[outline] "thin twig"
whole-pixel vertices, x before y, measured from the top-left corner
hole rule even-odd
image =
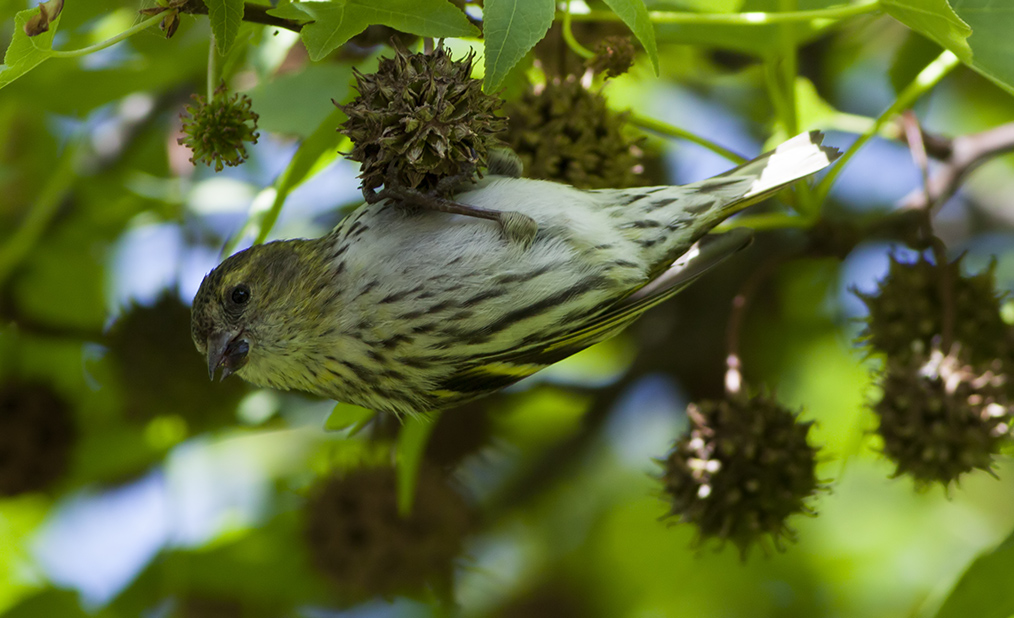
[[[588,59],[594,58],[595,54],[578,42],[573,33],[571,23],[572,19],[572,15],[570,11],[570,0],[566,0],[565,10],[563,15],[562,34],[564,40],[572,51],[583,58]]]
[[[244,8],[243,21],[278,27],[296,32],[300,32],[306,23],[279,17],[267,13],[275,7],[246,2]],[[208,13],[208,7],[200,0],[193,0],[180,9],[182,13],[199,15]]]
[[[927,151],[920,123],[912,110],[906,110],[901,117],[902,128],[912,156],[921,174],[923,189],[927,204],[933,203],[929,191],[929,172]]]
[[[747,310],[761,284],[767,280],[778,266],[786,261],[786,256],[777,255],[770,258],[754,271],[744,283],[732,301],[732,309],[730,314],[726,331],[726,347],[727,351],[726,362],[725,385],[726,394],[731,396],[739,393],[742,385],[741,362],[739,354],[742,328]]]
[[[899,95],[897,99],[880,115],[866,133],[862,134],[842,155],[817,185],[815,203],[820,204],[825,201],[833,184],[850,159],[873,137],[878,134],[881,128],[903,110],[910,108],[915,101],[931,89],[961,62],[950,50],[946,50],[927,65]]]
[[[968,174],[980,165],[995,157],[1014,151],[1014,121],[977,133],[959,136],[949,139],[921,132],[923,142],[928,154],[942,163],[929,178],[925,190],[916,190],[901,200],[901,207],[911,209],[934,208],[947,200],[957,191]]]
[[[919,168],[923,179],[923,187],[924,203],[921,209],[921,224],[923,235],[933,251],[936,264],[937,286],[941,302],[941,349],[945,354],[949,352],[953,341],[955,314],[955,306],[952,270],[948,262],[945,245],[935,233],[932,224],[932,212],[937,201],[931,193],[927,152],[918,120],[909,109],[901,116],[904,133],[914,160]]]

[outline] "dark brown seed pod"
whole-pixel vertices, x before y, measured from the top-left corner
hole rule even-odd
[[[44,490],[66,474],[70,464],[71,452],[77,438],[77,431],[71,408],[67,401],[47,384],[37,381],[16,381],[10,379],[0,386],[0,496],[12,496],[28,492]]]
[[[872,408],[879,418],[878,432],[884,441],[884,452],[897,466],[895,475],[910,475],[921,487],[938,481],[946,487],[965,473],[978,469],[991,471],[993,458],[1010,435],[1012,409],[1007,396],[1007,376],[998,360],[986,367],[968,365],[958,350],[945,355],[937,348],[927,355],[914,355],[908,362],[890,361],[881,381],[882,397]]]
[[[884,353],[894,362],[907,363],[916,355],[924,359],[934,344],[944,336],[944,319],[949,319],[953,341],[958,342],[972,364],[990,363],[997,358],[1008,364],[1012,350],[1011,331],[1000,316],[1000,298],[995,289],[994,265],[973,277],[961,274],[960,260],[940,266],[921,256],[916,262],[906,263],[891,255],[889,271],[876,293],[868,295],[860,294],[869,311],[866,329],[861,340],[874,350]]]
[[[797,416],[770,397],[737,395],[723,399],[690,404],[687,411],[690,421],[688,431],[677,441],[665,462],[664,489],[671,506],[670,515],[698,527],[698,544],[712,538],[734,542],[744,558],[752,546],[770,539],[780,551],[784,540],[794,540],[794,533],[785,522],[795,513],[813,514],[806,502],[821,488],[815,474],[817,450],[808,443],[807,436],[812,423],[800,423]]]
[[[627,73],[633,64],[635,56],[635,47],[628,36],[609,36],[599,40],[594,49],[595,56],[587,61],[588,66],[594,73],[601,73],[608,77],[615,77]]]
[[[423,467],[418,480],[417,491],[411,514],[403,518],[398,512],[395,469],[387,468],[368,468],[351,471],[347,475],[326,480],[317,487],[307,505],[306,537],[315,566],[332,581],[347,601],[356,602],[372,597],[419,593],[428,587],[442,593],[449,590],[453,576],[454,559],[461,553],[465,536],[471,527],[472,515],[464,499],[434,470]]]
[[[640,174],[643,153],[639,139],[629,137],[625,129],[626,115],[615,113],[609,109],[603,96],[586,88],[575,78],[551,81],[543,87],[533,88],[518,101],[509,104],[507,110],[510,120],[506,141],[522,160],[528,177],[558,181],[587,189],[641,186],[648,184]]]
[[[350,104],[337,106],[349,117],[339,130],[352,140],[354,147],[348,157],[361,163],[362,188],[370,192],[381,186],[411,189],[447,198],[455,187],[439,182],[446,178],[474,178],[479,168],[486,165],[489,149],[498,143],[495,136],[506,128],[506,120],[495,114],[502,104],[500,98],[483,93],[480,81],[471,77],[474,53],[456,62],[445,47],[439,45],[431,54],[411,53],[397,47],[393,58],[382,58],[374,74],[355,73],[359,95]]]
[[[158,416],[176,415],[184,419],[191,434],[220,427],[235,422],[237,403],[250,390],[241,380],[228,380],[219,384],[209,381],[204,365],[198,362],[189,336],[191,319],[190,310],[174,292],[166,291],[151,306],[133,305],[125,309],[123,314],[111,327],[106,340],[124,391],[127,418],[144,423]]]

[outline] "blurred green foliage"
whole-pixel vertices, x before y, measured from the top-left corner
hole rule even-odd
[[[984,0],[869,0],[844,4],[831,0],[613,0],[571,4],[573,22],[564,29],[565,2],[485,0],[486,11],[442,0],[246,3],[224,0],[165,2],[163,14],[139,16],[137,2],[67,0],[44,34],[28,38],[23,26],[39,12],[36,1],[0,0],[0,43],[8,50],[0,74],[0,383],[44,383],[69,403],[78,430],[66,475],[31,492],[0,498],[0,616],[296,616],[344,604],[310,558],[305,507],[319,480],[367,466],[399,466],[402,507],[411,503],[414,473],[429,460],[466,498],[478,521],[458,561],[452,599],[464,616],[1010,616],[1014,611],[1009,579],[1014,552],[1014,465],[998,460],[996,476],[974,473],[949,489],[918,492],[879,455],[869,403],[880,361],[856,347],[856,300],[846,288],[884,271],[886,243],[907,240],[893,225],[903,193],[922,189],[896,117],[875,118],[905,91],[929,136],[959,136],[1014,123],[1013,12]],[[640,45],[633,69],[599,87],[614,110],[636,112],[624,130],[667,157],[655,165],[684,175],[708,155],[657,133],[718,141],[750,155],[798,130],[822,129],[844,150],[856,135],[874,137],[823,204],[805,190],[780,196],[790,206],[762,207],[747,223],[763,231],[752,248],[612,341],[584,352],[506,393],[432,420],[401,421],[290,394],[252,391],[238,381],[208,384],[200,355],[191,351],[186,308],[198,282],[223,250],[253,239],[322,232],[355,192],[354,171],[334,162],[352,147],[336,130],[344,115],[332,105],[352,100],[352,70],[372,71],[385,43],[353,38],[369,25],[447,39],[456,56],[477,48],[487,89],[517,100],[529,84],[583,71],[582,51],[606,35],[632,36]],[[767,268],[748,305],[738,342],[745,378],[815,423],[810,440],[822,447],[817,475],[832,488],[812,503],[819,515],[790,521],[800,540],[785,552],[741,561],[733,548],[693,547],[694,529],[658,519],[667,512],[656,463],[683,428],[686,402],[722,395],[731,299]],[[1014,163],[1009,156],[987,161],[933,219],[940,238],[978,268],[995,256],[1001,293],[1014,285]],[[192,167],[177,140],[184,104],[220,83],[251,97],[262,137],[245,165],[220,175]],[[60,534],[83,504],[154,481],[160,488],[164,513],[105,511],[106,533],[124,540],[105,553],[89,549],[87,527]],[[410,600],[380,599],[362,615],[445,616],[454,612],[437,587]],[[127,574],[96,588],[85,574],[129,561],[131,529],[144,516],[160,540]],[[167,40],[157,25],[180,8],[176,33]],[[320,180],[331,177],[349,185],[344,197]]]

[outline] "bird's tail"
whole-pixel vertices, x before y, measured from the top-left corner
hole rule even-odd
[[[796,136],[752,160],[719,175],[685,187],[705,192],[713,191],[715,187],[738,185],[745,190],[725,205],[720,215],[723,219],[772,194],[786,185],[824,169],[840,156],[838,149],[822,145],[824,135],[819,131],[810,131]]]
[[[664,186],[619,190],[605,190],[603,202],[607,203],[627,236],[642,246],[645,258],[666,267],[668,257],[677,256],[716,225],[746,207],[772,194],[785,185],[819,171],[832,163],[839,155],[837,149],[822,145],[823,134],[816,130],[792,138],[770,151],[746,163],[717,176],[683,186]]]
[[[840,155],[836,149],[822,145],[823,134],[816,130],[792,138],[774,149],[746,163],[717,176],[684,186],[667,186],[601,191],[603,201],[623,233],[640,247],[641,257],[652,266],[652,272],[656,275],[665,270],[696,241],[725,219],[770,195],[786,185],[816,172],[831,164]]]

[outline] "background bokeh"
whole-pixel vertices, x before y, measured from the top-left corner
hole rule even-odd
[[[109,49],[75,59],[51,59],[0,91],[0,391],[31,387],[38,430],[44,465],[7,484],[0,499],[0,616],[444,616],[763,617],[934,616],[964,571],[1014,530],[1014,464],[1000,457],[993,472],[969,474],[949,488],[917,489],[881,456],[868,403],[876,394],[874,373],[882,361],[856,343],[866,310],[854,291],[873,292],[892,255],[912,258],[913,252],[888,235],[848,236],[864,224],[889,215],[923,180],[904,141],[876,136],[841,172],[823,212],[844,249],[839,256],[798,252],[809,237],[800,229],[762,230],[753,246],[616,338],[557,365],[488,400],[442,415],[425,454],[438,483],[450,484],[468,513],[453,570],[428,596],[364,598],[341,589],[313,557],[310,510],[335,472],[390,462],[399,424],[382,418],[357,435],[324,429],[335,402],[252,388],[234,378],[212,384],[189,336],[189,304],[202,278],[230,248],[248,247],[257,231],[248,224],[270,208],[290,159],[307,138],[331,140],[306,180],[289,194],[270,238],[312,237],[324,233],[361,200],[355,166],[337,154],[352,149],[335,130],[341,118],[330,101],[350,101],[353,67],[369,72],[388,47],[352,43],[313,63],[293,32],[244,23],[227,77],[232,88],[251,96],[261,135],[244,165],[219,172],[189,163],[190,153],[177,143],[182,107],[205,88],[209,28],[207,17],[185,15],[171,40],[150,28]],[[685,427],[687,402],[721,395],[730,301],[762,263],[778,263],[752,300],[740,341],[745,379],[815,422],[810,441],[821,447],[818,474],[830,489],[811,502],[818,515],[792,519],[798,538],[784,553],[755,551],[744,561],[734,547],[696,546],[694,529],[667,517],[658,464]],[[734,150],[754,156],[771,144],[773,110],[756,47],[659,24],[660,76],[641,52],[630,72],[605,84],[609,106],[685,128]],[[814,35],[799,51],[800,74],[820,106],[800,127],[827,129],[827,143],[843,148],[896,98],[898,87],[941,50],[889,18],[871,14]],[[977,169],[934,217],[935,230],[969,273],[994,264],[1000,294],[1014,288],[1014,159],[1008,154]],[[1014,121],[1011,94],[961,66],[913,106],[924,129],[938,135],[963,135]],[[77,49],[105,39],[137,22],[138,3],[119,0],[66,1],[55,48]],[[689,183],[726,170],[731,164],[700,146],[639,131],[631,122],[624,130],[642,136],[655,182]],[[569,53],[555,25],[541,51],[509,76],[503,93],[516,101],[526,82],[560,70],[544,60]],[[1011,548],[975,563],[984,591],[1010,586]],[[14,36],[14,13],[31,6],[23,0],[0,0],[0,44]],[[341,567],[358,576],[375,557],[360,549],[335,546],[356,560]],[[0,419],[0,443],[27,443],[12,415]],[[483,48],[477,40],[447,40],[456,55]],[[589,47],[601,33],[583,23],[574,31]],[[1009,616],[1014,607],[990,600],[985,615]],[[10,459],[0,458],[0,485],[7,480]]]

